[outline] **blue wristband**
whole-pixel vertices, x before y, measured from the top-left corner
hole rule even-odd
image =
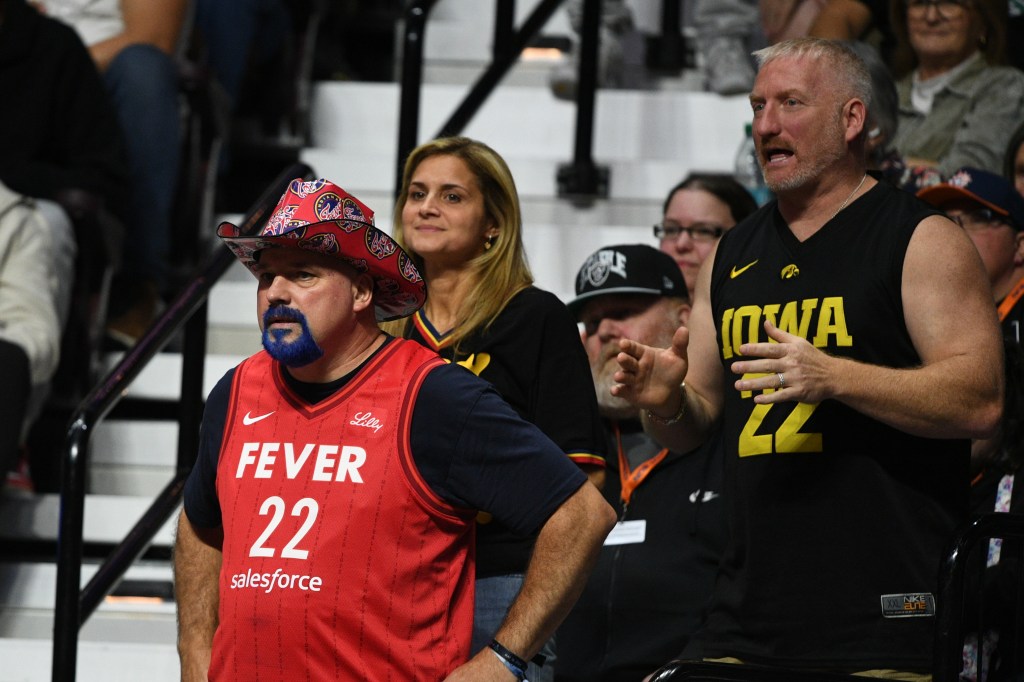
[[[526,678],[526,671],[527,665],[524,660],[503,646],[496,640],[492,640],[488,646],[508,670],[513,673],[520,682],[528,682]]]

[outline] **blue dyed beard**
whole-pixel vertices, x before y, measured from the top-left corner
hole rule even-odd
[[[267,352],[276,360],[288,367],[296,368],[305,366],[321,358],[324,354],[323,349],[317,344],[310,331],[305,317],[300,311],[283,306],[275,306],[268,309],[263,315],[263,324],[262,343]],[[280,319],[283,318],[298,322],[301,326],[301,335],[293,341],[285,341],[284,337],[288,334],[288,330],[281,329],[273,330],[269,329],[271,319]]]

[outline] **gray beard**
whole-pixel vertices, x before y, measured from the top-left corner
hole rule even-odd
[[[612,378],[618,364],[611,360],[594,377],[594,381],[600,414],[605,418],[619,420],[634,419],[639,418],[639,409],[624,399],[611,394],[609,389],[616,384]]]

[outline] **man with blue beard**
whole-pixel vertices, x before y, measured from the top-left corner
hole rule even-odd
[[[265,350],[245,360],[218,383],[207,400],[198,461],[187,482],[176,546],[175,573],[182,680],[293,679],[515,680],[553,632],[578,595],[605,536],[614,523],[614,512],[576,466],[534,426],[520,419],[485,381],[416,344],[385,335],[377,322],[410,315],[425,302],[426,287],[412,262],[390,237],[373,227],[373,213],[354,197],[330,182],[295,180],[258,236],[244,236],[236,226],[224,222],[217,233],[258,279],[258,307]],[[522,590],[491,645],[469,660],[473,604],[473,522],[478,511],[487,512],[523,534],[540,531]]]

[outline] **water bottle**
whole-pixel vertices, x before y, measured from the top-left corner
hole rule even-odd
[[[765,183],[758,160],[752,133],[752,123],[745,123],[745,136],[735,156],[734,177],[737,182],[747,189],[760,207],[773,198],[770,191]]]

